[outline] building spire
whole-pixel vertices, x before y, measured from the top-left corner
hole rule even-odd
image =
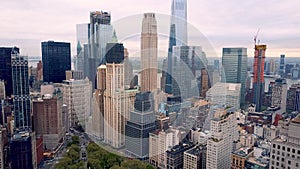
[[[118,40],[115,29],[114,30],[112,38],[112,43],[118,43]]]

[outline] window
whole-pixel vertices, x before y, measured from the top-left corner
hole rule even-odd
[[[289,159],[288,161],[288,165],[291,165],[291,161]]]
[[[287,151],[290,152],[290,148],[288,146]]]

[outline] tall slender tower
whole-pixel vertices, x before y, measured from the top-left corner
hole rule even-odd
[[[151,91],[157,89],[157,44],[158,40],[157,35],[157,24],[156,20],[155,15],[154,13],[145,13],[144,16],[142,24],[141,43],[141,65],[142,70],[141,77],[141,91]]]
[[[24,56],[20,56],[19,53],[13,53],[11,56],[12,73],[13,83],[13,91],[14,99],[13,97],[14,111],[14,118],[15,128],[18,129],[24,129],[31,128],[31,108],[29,90],[28,68],[28,58]]]
[[[262,104],[264,89],[264,70],[265,54],[267,47],[267,45],[255,45],[255,51],[253,71],[254,75],[253,76],[253,81],[254,95],[254,99],[253,101],[256,105],[256,111],[258,112],[262,111]]]
[[[187,5],[187,0],[174,0],[172,1],[171,22],[171,26],[174,25],[175,25],[175,32],[176,42],[176,46],[183,46],[187,45]]]
[[[173,46],[184,46],[188,44],[187,35],[187,0],[173,0],[172,3],[171,12],[171,16],[170,33],[169,37],[168,58],[166,79],[166,81],[165,92],[171,94],[172,94],[172,66]]]

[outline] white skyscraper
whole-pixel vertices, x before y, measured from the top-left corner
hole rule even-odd
[[[65,80],[63,84],[63,102],[68,108],[68,114],[69,122],[70,122],[69,126],[80,125],[84,128],[85,128],[86,123],[87,119],[91,114],[91,107],[92,89],[92,85],[88,78],[84,79],[86,80],[76,80],[72,79],[70,80]]]
[[[229,169],[231,165],[231,154],[233,150],[233,142],[237,140],[238,140],[238,133],[236,120],[236,116],[235,112],[231,112],[229,108],[228,110],[221,109],[217,111],[216,111],[210,123],[211,123],[210,130],[211,136],[212,137],[208,139],[207,144],[207,153],[206,168],[209,169]]]
[[[240,96],[241,84],[237,83],[225,83],[217,82],[214,86],[207,91],[206,95],[206,99],[213,104],[219,105],[222,106],[227,106],[234,107],[238,109],[240,108]]]

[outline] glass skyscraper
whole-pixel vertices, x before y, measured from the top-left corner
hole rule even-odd
[[[11,95],[13,92],[12,75],[11,58],[11,54],[15,53],[19,53],[19,48],[15,47],[0,47],[0,79],[4,81],[5,87],[5,92],[7,96],[11,96]]]
[[[125,127],[125,140],[126,154],[130,156],[130,157],[137,158],[143,160],[144,160],[148,159],[149,153],[149,133],[153,132],[156,128],[155,121],[154,106],[154,102],[153,95],[149,92],[140,92],[142,93],[137,93],[135,98],[134,105],[135,110],[131,112],[130,113],[130,118]]]
[[[45,82],[62,83],[63,79],[64,81],[66,77],[66,72],[67,70],[71,70],[71,54],[70,43],[60,42],[49,41],[47,42],[42,42],[41,47],[42,45],[42,52],[43,72],[43,81]]]
[[[93,89],[95,88],[95,81],[96,77],[97,67],[104,63],[105,63],[104,59],[106,52],[106,44],[112,42],[113,35],[113,28],[111,24],[111,15],[109,12],[97,11],[92,11],[94,12],[90,12],[90,18],[89,39],[89,52],[88,65],[88,69],[85,68],[85,70],[90,71],[86,73],[91,81],[92,81]]]
[[[14,117],[15,128],[18,129],[24,129],[31,128],[31,109],[30,96],[29,89],[28,68],[28,58],[24,56],[20,56],[17,52],[16,54],[12,54],[11,59],[12,70],[13,88],[13,93]]]
[[[175,25],[175,32],[176,42],[176,46],[182,46],[187,45],[187,5],[187,0],[174,0],[172,1],[171,21],[171,25]]]
[[[222,61],[223,68],[224,72],[222,75],[222,82],[231,83],[240,83],[241,85],[241,91],[240,102],[241,106],[243,106],[245,102],[245,94],[246,90],[245,88],[247,73],[247,48],[223,48]]]
[[[174,0],[172,1],[171,12],[171,19],[170,30],[169,41],[168,54],[167,73],[165,73],[166,78],[166,82],[165,91],[167,93],[172,94],[172,81],[173,83],[172,76],[172,67],[172,63],[173,59],[172,58],[173,46],[183,46],[188,44],[187,33],[187,0]]]

